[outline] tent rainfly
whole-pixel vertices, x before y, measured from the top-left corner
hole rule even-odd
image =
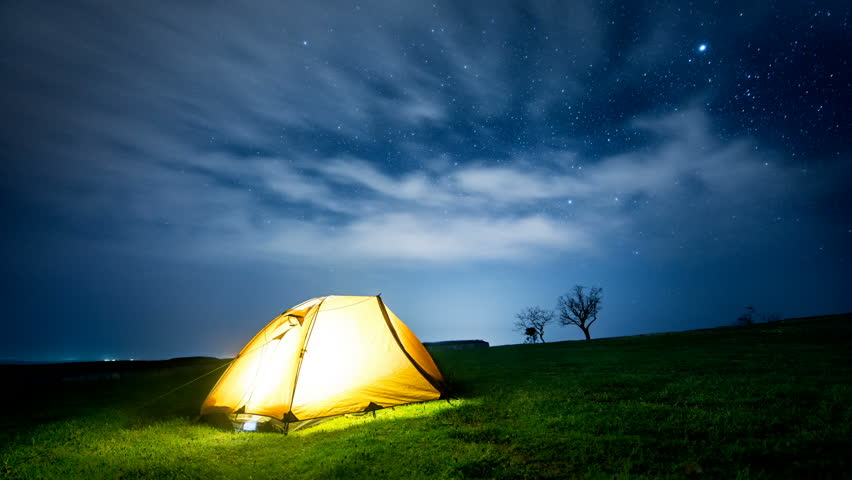
[[[326,296],[304,302],[282,313],[261,330],[239,353],[213,388],[201,407],[201,415],[222,421],[226,415],[234,427],[244,430],[291,430],[309,425],[317,420],[348,413],[367,412],[395,405],[445,398],[446,390],[443,377],[427,350],[406,325],[386,307],[380,297]]]

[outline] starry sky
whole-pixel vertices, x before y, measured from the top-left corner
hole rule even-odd
[[[523,335],[512,330],[515,313],[528,306],[555,307],[557,297],[576,284],[603,287],[603,311],[591,335],[601,337],[730,325],[747,305],[786,317],[851,312],[852,202],[849,2],[746,2],[343,2],[33,1],[0,4],[0,128],[2,224],[0,359],[41,360],[153,359],[192,355],[231,356],[276,314],[305,299],[328,294],[381,295],[422,340],[483,339],[494,344],[521,343]],[[550,326],[547,340],[581,339],[580,329]]]

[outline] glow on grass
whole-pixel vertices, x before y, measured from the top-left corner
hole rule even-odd
[[[452,403],[442,400],[396,406],[392,408],[387,408],[376,411],[375,419],[371,413],[359,414],[350,414],[335,418],[311,428],[294,432],[290,434],[301,436],[322,432],[337,431],[365,425],[371,422],[380,422],[431,417],[442,412],[467,404],[479,403],[473,400],[453,399]]]

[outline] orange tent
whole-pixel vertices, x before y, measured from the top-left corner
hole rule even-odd
[[[446,391],[443,377],[427,350],[407,326],[386,307],[380,297],[328,296],[309,300],[282,313],[261,330],[240,352],[213,388],[201,407],[201,415],[227,415],[237,428],[254,431],[258,424],[286,429],[306,425],[305,421],[349,413],[364,412],[390,406],[443,398]]]

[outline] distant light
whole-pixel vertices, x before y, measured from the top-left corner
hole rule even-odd
[[[257,421],[248,421],[243,424],[243,431],[256,431],[257,425]]]
[[[706,51],[708,47],[707,44],[700,44],[698,47],[698,51],[700,52],[704,52]]]

